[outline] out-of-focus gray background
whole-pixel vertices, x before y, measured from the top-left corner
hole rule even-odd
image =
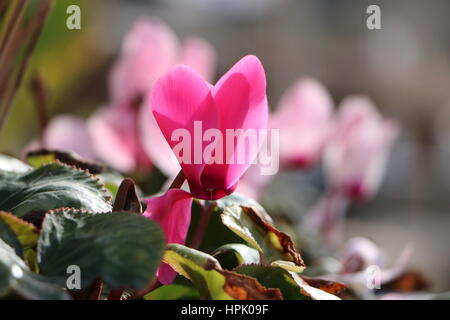
[[[434,283],[433,289],[438,291],[450,289],[450,22],[450,2],[446,0],[423,1],[419,0],[376,1],[294,0],[112,0],[78,1],[82,8],[82,30],[70,31],[64,29],[64,11],[66,6],[77,1],[60,0],[57,4],[51,20],[44,33],[40,50],[34,66],[47,81],[51,91],[51,113],[69,112],[85,115],[107,101],[106,81],[108,69],[117,53],[124,34],[136,18],[143,16],[156,16],[164,20],[181,38],[194,34],[204,37],[218,50],[218,76],[242,56],[252,53],[262,60],[267,73],[269,102],[274,109],[283,91],[297,78],[305,75],[316,77],[328,87],[337,104],[346,94],[363,93],[371,96],[385,115],[397,119],[402,126],[402,134],[394,148],[385,181],[378,196],[369,202],[352,206],[346,231],[346,237],[363,235],[371,238],[384,247],[394,259],[408,242],[414,244],[413,266],[423,271]],[[0,151],[17,154],[37,130],[25,88],[19,101],[24,105],[15,109],[0,143]],[[382,30],[368,30],[366,26],[366,9],[371,3],[381,6]]]

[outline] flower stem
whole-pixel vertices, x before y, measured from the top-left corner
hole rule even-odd
[[[186,179],[183,171],[181,169],[180,171],[175,178],[169,188],[170,189],[176,189],[181,188],[185,180]]]
[[[111,290],[108,296],[108,299],[106,300],[120,300],[124,291],[124,290],[120,288],[121,289],[115,289]]]
[[[127,299],[136,299],[141,297],[151,292],[152,291],[157,289],[162,286],[162,283],[159,282],[157,278],[155,278],[146,288],[140,291],[135,292],[132,296]]]
[[[44,135],[46,127],[48,123],[47,99],[48,93],[47,89],[41,76],[37,73],[35,73],[32,78],[31,85],[31,89],[39,121],[40,135],[40,140],[41,146],[46,147],[46,144]]]
[[[313,230],[321,235],[321,236],[327,245],[333,248],[337,247],[343,240],[344,223],[346,211],[348,209],[349,203],[347,197],[338,190],[327,190],[323,196],[309,213],[306,219],[305,223],[308,229]]]
[[[204,238],[212,213],[213,213],[216,206],[216,202],[214,201],[205,201],[205,206],[203,207],[201,215],[193,238],[190,245],[191,248],[198,249],[200,246]]]

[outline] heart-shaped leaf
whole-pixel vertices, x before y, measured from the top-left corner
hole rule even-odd
[[[86,212],[64,209],[60,209],[46,215],[43,224],[38,244],[38,261],[41,273],[54,278],[63,286],[68,276],[67,268],[73,265],[79,267],[81,274],[81,289],[88,288],[95,280],[100,279],[113,289],[129,287],[135,289],[143,289],[152,279],[161,261],[165,244],[163,232],[156,223],[142,216],[125,212],[117,212],[94,215]]]
[[[47,278],[31,273],[23,260],[18,257],[12,248],[1,239],[0,240],[0,296],[13,292],[27,299],[38,299],[53,300],[70,299],[69,295],[60,288],[48,282]]]
[[[8,225],[16,235],[20,243],[24,250],[32,249],[36,247],[37,242],[39,235],[39,233],[35,226],[11,214],[6,212],[0,211],[0,219]]]
[[[23,248],[17,236],[11,228],[7,223],[0,219],[0,239],[2,240],[13,249],[18,256],[23,258]]]
[[[111,211],[110,197],[103,185],[98,182],[99,181],[86,172],[79,169],[58,163],[51,163],[26,173],[16,173],[0,171],[0,210],[11,212],[16,216],[21,217],[29,213],[38,212],[45,212],[49,210],[65,207],[77,208],[95,212],[106,212]]]
[[[225,208],[221,215],[223,223],[234,232],[246,241],[251,246],[261,253],[266,265],[278,260],[286,260],[295,263],[289,266],[290,270],[298,272],[302,272],[305,266],[301,257],[295,248],[292,240],[289,235],[278,230],[272,224],[266,220],[256,211],[252,208],[239,205],[232,205]]]
[[[211,253],[219,247],[229,243],[241,243],[245,244],[244,240],[238,236],[226,226],[222,222],[220,215],[220,210],[216,208],[217,210],[213,211],[210,216],[203,240],[200,245],[199,250],[204,252]],[[194,199],[192,206],[191,217],[191,221],[186,241],[186,243],[191,244],[196,236],[199,223],[204,218],[205,210],[205,206],[201,201]],[[216,236],[220,234],[220,237]]]
[[[227,300],[237,299],[241,300],[266,299],[282,299],[278,289],[268,289],[264,287],[253,278],[222,269],[218,261],[213,257],[200,251],[176,244],[169,244],[164,257],[164,262],[168,263],[178,273],[191,280],[199,291],[202,299]]]
[[[231,194],[216,201],[216,207],[220,214],[228,207],[236,205],[251,208],[259,214],[263,219],[267,221],[271,224],[273,224],[273,220],[267,212],[259,203],[252,199],[242,195],[235,193]]]
[[[260,261],[260,256],[259,251],[248,246],[243,244],[237,243],[227,244],[220,247],[214,251],[213,256],[218,257],[228,253],[232,253],[236,259],[238,265],[247,264],[258,264]]]

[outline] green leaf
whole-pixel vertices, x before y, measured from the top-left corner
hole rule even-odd
[[[0,239],[1,239],[8,245],[14,249],[16,254],[20,257],[23,257],[23,248],[19,240],[14,232],[8,224],[2,220],[0,220]]]
[[[251,208],[256,211],[260,215],[267,221],[273,225],[273,220],[263,207],[259,203],[252,199],[242,195],[235,193],[230,195],[222,198],[216,201],[217,210],[221,213],[228,207],[235,206],[235,205],[247,207]]]
[[[164,261],[170,265],[173,269],[181,275],[191,280],[200,293],[202,299],[224,300],[241,299],[281,299],[279,290],[275,289],[267,289],[257,282],[254,278],[248,277],[229,271],[223,270],[217,260],[213,257],[200,251],[176,244],[168,244],[164,257]]]
[[[17,172],[26,172],[31,170],[32,168],[25,163],[15,158],[0,154],[0,170],[6,171]]]
[[[211,215],[208,224],[205,235],[201,244],[199,250],[204,252],[211,253],[219,247],[229,243],[246,243],[238,236],[222,223],[219,210],[215,210]],[[200,218],[204,214],[203,210],[203,206],[201,202],[195,199],[194,199],[192,207],[191,217],[191,221],[187,238],[186,243],[191,243],[195,235]],[[216,236],[220,233],[220,237]]]
[[[16,250],[17,255],[24,259],[29,267],[34,271],[37,270],[36,259],[36,248],[37,242],[39,235],[37,228],[32,224],[21,219],[11,214],[6,212],[0,211],[0,229],[2,229],[2,224],[7,226],[11,230],[12,234],[15,239],[11,239],[10,235],[9,241],[2,237],[4,240]]]
[[[94,212],[107,212],[111,210],[110,197],[102,184],[92,176],[84,171],[58,163],[51,163],[26,173],[15,173],[0,171],[0,210],[11,212],[16,216],[21,217],[28,213],[37,212],[43,212],[54,209],[65,207],[70,207],[79,209],[83,209]]]
[[[246,245],[237,243],[227,244],[222,246],[215,250],[212,256],[218,257],[224,254],[228,253],[232,253],[235,257],[238,265],[247,264],[258,264],[260,261],[260,255],[258,250],[252,248]]]
[[[37,242],[39,235],[39,233],[35,226],[9,213],[0,211],[0,219],[4,222],[9,225],[9,226],[13,231],[16,235],[20,243],[24,250],[32,249],[36,247]]]
[[[295,248],[293,242],[289,236],[275,228],[271,223],[266,220],[257,212],[251,208],[237,205],[232,205],[225,208],[221,216],[223,224],[229,228],[248,243],[251,246],[261,253],[266,265],[278,260],[286,260],[295,263],[289,266],[291,269],[296,266],[295,272],[302,272],[305,266],[301,257]]]
[[[13,292],[27,299],[49,299],[53,300],[70,299],[69,295],[60,288],[52,284],[50,284],[46,278],[32,273],[29,270],[24,261],[19,258],[11,247],[5,243],[1,238],[0,240],[0,296],[3,296]]]
[[[117,212],[94,215],[86,212],[64,209],[60,209],[46,215],[43,224],[38,244],[38,260],[40,272],[44,275],[54,278],[64,286],[67,278],[67,268],[72,265],[78,266],[81,271],[81,286],[84,290],[97,279],[101,279],[112,289],[129,287],[135,289],[143,289],[152,279],[161,261],[165,244],[163,232],[156,223],[142,216],[125,212]]]
[[[200,298],[199,291],[195,288],[191,282],[182,277],[177,277],[173,284],[167,285],[162,286],[157,289],[152,291],[144,296],[144,300],[197,300]]]
[[[339,300],[339,298],[322,290],[312,287],[301,278],[298,274],[291,272],[279,267],[255,265],[244,265],[234,269],[235,272],[256,278],[261,284],[269,288],[279,288],[281,291],[284,299],[289,300]]]

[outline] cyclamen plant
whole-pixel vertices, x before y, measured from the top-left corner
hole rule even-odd
[[[254,55],[244,56],[213,85],[209,83],[214,69],[214,48],[196,37],[181,47],[173,33],[161,20],[140,18],[126,37],[122,50],[109,79],[111,105],[94,113],[87,122],[72,116],[61,116],[49,124],[39,140],[28,146],[24,161],[4,155],[0,155],[0,296],[10,298],[45,299],[284,299],[313,300],[372,297],[370,290],[361,290],[361,272],[372,263],[380,263],[381,250],[366,239],[356,239],[349,243],[340,263],[341,268],[333,273],[313,260],[317,251],[277,227],[276,220],[255,200],[242,194],[253,194],[258,199],[271,177],[261,177],[254,162],[264,138],[256,134],[274,129],[280,130],[280,161],[282,170],[315,166],[324,159],[329,186],[323,199],[309,215],[308,226],[320,236],[326,236],[332,222],[344,215],[330,209],[345,210],[333,202],[336,194],[346,202],[372,196],[380,184],[388,152],[397,131],[395,124],[382,118],[369,100],[359,97],[345,99],[336,117],[333,111],[333,101],[324,87],[315,79],[302,79],[285,93],[276,112],[269,115],[265,72],[261,61]],[[134,171],[147,172],[156,167],[169,178],[171,185],[150,196],[127,175]],[[407,253],[395,266],[393,273],[383,268],[383,284],[400,277],[406,268]],[[304,252],[314,266],[310,269],[302,256]],[[150,175],[144,175],[143,182],[152,183]],[[317,246],[329,249],[318,239]],[[229,141],[229,132],[237,133]],[[252,131],[257,139],[250,139]]]

